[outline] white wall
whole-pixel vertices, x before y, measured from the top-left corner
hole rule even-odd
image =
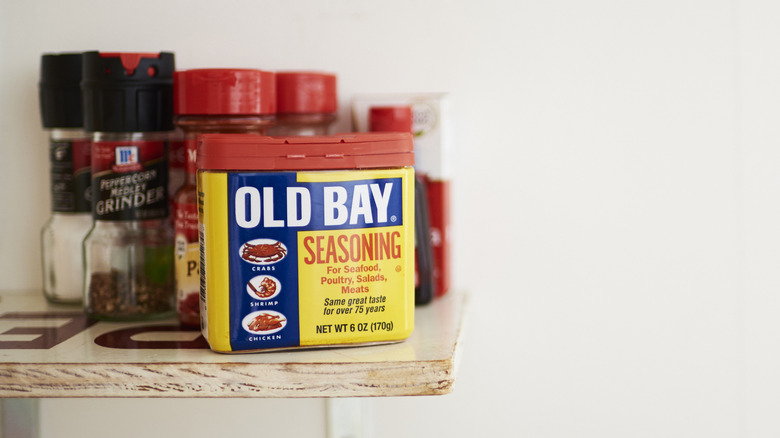
[[[48,213],[46,140],[39,126],[36,85],[40,53],[71,50],[174,51],[178,67],[312,68],[338,71],[345,128],[347,101],[357,92],[449,91],[454,99],[458,155],[455,191],[455,284],[473,295],[465,352],[454,394],[442,397],[369,400],[373,437],[482,436],[574,437],[768,437],[780,434],[776,417],[780,404],[780,25],[780,4],[769,0],[543,1],[363,0],[303,1],[56,1],[2,0],[0,12],[0,289],[39,289],[38,232]],[[202,419],[209,412],[298,427],[309,417],[309,432],[295,429],[294,436],[318,433],[324,420],[316,400],[287,400],[279,411],[265,401],[43,400],[43,437],[75,436],[85,423],[103,420],[117,429],[114,438],[182,427],[181,437],[208,435]],[[79,436],[106,436],[98,425]],[[138,420],[154,416],[159,428]],[[158,419],[162,405],[170,418]]]

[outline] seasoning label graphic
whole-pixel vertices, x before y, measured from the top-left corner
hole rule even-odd
[[[203,172],[199,175],[204,212],[214,212],[209,200],[210,187],[225,177],[224,206],[226,210],[229,304],[212,309],[209,299],[208,316],[209,324],[221,318],[219,307],[227,307],[229,321],[220,323],[229,329],[230,351],[403,340],[411,330],[410,308],[413,304],[413,232],[408,231],[413,224],[413,169],[302,172],[233,172],[226,175]],[[207,268],[211,286],[221,283],[212,277],[226,275],[215,268]],[[209,223],[210,214],[203,214],[206,236],[214,225]]]
[[[287,253],[285,245],[278,241],[271,239],[257,239],[252,241],[244,243],[241,247],[240,252],[241,258],[248,262],[261,265],[273,263],[284,258]]]
[[[267,300],[276,296],[281,290],[281,285],[278,279],[271,276],[261,275],[250,280],[247,284],[247,291],[252,298]]]

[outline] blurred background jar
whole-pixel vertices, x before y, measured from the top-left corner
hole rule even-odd
[[[305,136],[330,134],[331,127],[337,118],[338,105],[337,94],[337,79],[335,74],[315,72],[289,71],[276,73],[277,113],[277,124],[269,131],[269,135],[288,136]]]
[[[175,124],[184,132],[186,157],[184,184],[174,193],[175,267],[177,310],[180,323],[185,326],[200,327],[200,269],[196,177],[197,139],[200,134],[213,133],[238,133],[263,135],[274,124],[276,109],[275,77],[273,73],[259,70],[241,69],[196,69],[176,72],[174,76],[174,102]]]
[[[63,53],[59,54],[45,54],[41,57],[39,95],[42,126],[48,131],[49,139],[51,216],[42,230],[41,237],[43,276],[43,291],[46,298],[52,303],[82,303],[84,280],[82,249],[83,240],[92,226],[90,191],[91,140],[83,128],[82,105],[80,87],[82,71],[82,53]]]
[[[415,305],[422,305],[430,303],[435,298],[434,265],[431,237],[431,230],[429,218],[429,208],[426,187],[421,173],[415,168]],[[411,106],[405,105],[395,106],[372,106],[369,110],[369,131],[374,132],[398,132],[413,133],[413,112]]]
[[[175,310],[173,255],[173,226],[169,217],[168,168],[168,145],[173,127],[173,87],[174,55],[170,53],[118,53],[86,52],[83,59],[82,89],[85,129],[93,133],[92,154],[92,184],[94,225],[84,241],[85,261],[85,311],[90,317],[113,320],[140,320],[172,316]]]

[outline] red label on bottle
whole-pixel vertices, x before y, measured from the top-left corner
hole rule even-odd
[[[175,214],[174,227],[176,235],[184,235],[188,243],[194,242],[198,243],[198,219],[197,204],[192,204],[174,203]]]
[[[169,152],[169,164],[170,168],[177,169],[184,169],[186,161],[185,150],[185,141],[181,140],[173,140],[169,142],[170,151]]]
[[[450,287],[450,232],[449,228],[450,220],[450,183],[445,181],[425,179],[429,206],[429,219],[431,230],[432,246],[434,262],[434,278],[436,295],[440,296],[446,294]]]
[[[186,152],[186,164],[185,169],[188,174],[196,174],[197,170],[197,140],[192,138],[186,140],[186,144],[185,148]]]

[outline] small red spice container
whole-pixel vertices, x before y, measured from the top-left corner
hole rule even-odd
[[[185,133],[186,173],[184,184],[178,187],[174,195],[175,269],[177,308],[180,323],[185,326],[200,327],[199,303],[200,289],[199,273],[200,267],[197,204],[196,175],[197,139],[199,135],[210,133],[238,133],[263,135],[274,122],[276,109],[275,76],[272,72],[250,69],[194,69],[174,72],[174,107],[175,123]]]

